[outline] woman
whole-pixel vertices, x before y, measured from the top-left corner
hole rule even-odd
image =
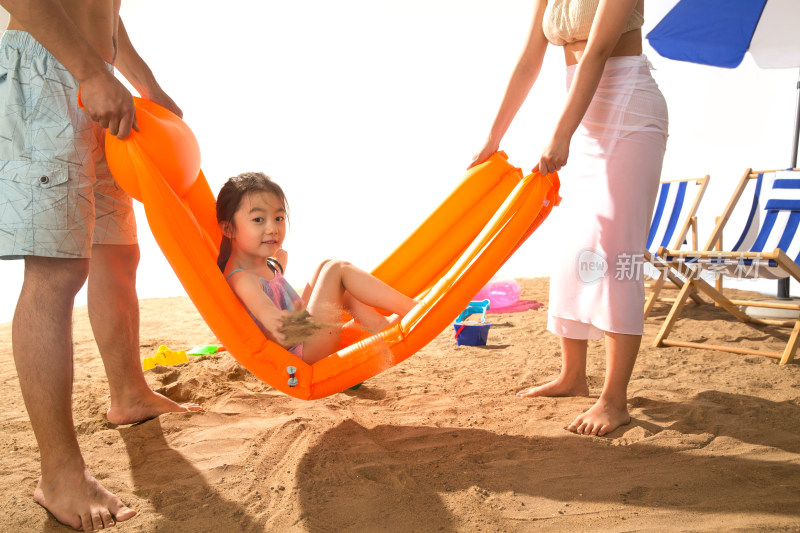
[[[643,0],[536,0],[530,35],[510,81],[487,142],[471,164],[479,164],[497,150],[501,140],[539,74],[548,42],[563,47],[567,68],[568,93],[564,109],[535,169],[545,174],[561,170],[567,164],[572,140],[573,154],[562,176],[561,218],[566,222],[566,251],[551,275],[548,329],[561,337],[562,371],[554,381],[517,393],[522,397],[549,396],[587,396],[586,359],[588,340],[606,337],[606,380],[598,402],[569,425],[567,429],[580,434],[603,435],[631,421],[627,408],[627,388],[643,334],[644,287],[641,272],[641,257],[659,181],[667,137],[667,106],[650,73],[650,64],[642,54]]]

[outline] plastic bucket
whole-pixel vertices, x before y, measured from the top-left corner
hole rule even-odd
[[[492,324],[475,324],[455,323],[454,326],[457,345],[474,346],[485,346],[487,342],[489,330]]]

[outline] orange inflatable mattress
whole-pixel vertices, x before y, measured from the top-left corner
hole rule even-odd
[[[216,263],[221,235],[215,219],[215,198],[200,169],[200,150],[194,134],[179,117],[151,102],[136,98],[138,129],[125,141],[106,135],[106,154],[110,168],[118,183],[144,206],[148,223],[159,245],[200,314],[230,353],[258,378],[286,394],[306,400],[322,398],[355,385],[403,361],[418,351],[449,325],[525,239],[539,226],[559,200],[557,175],[524,175],[499,151],[486,162],[469,170],[456,189],[372,274],[405,294],[422,300],[399,324],[370,337],[344,339],[341,350],[310,366],[273,342],[267,340],[229,287]]]

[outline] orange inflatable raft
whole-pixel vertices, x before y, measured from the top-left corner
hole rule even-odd
[[[344,348],[310,366],[276,344],[267,340],[229,287],[216,264],[221,235],[215,218],[215,197],[200,169],[200,150],[194,134],[179,117],[151,102],[136,98],[138,131],[123,141],[107,134],[106,152],[109,165],[118,183],[144,206],[148,223],[159,245],[200,314],[231,354],[258,378],[286,394],[306,400],[322,398],[355,385],[408,358],[444,330],[524,240],[540,225],[559,200],[557,175],[524,175],[499,151],[486,162],[469,170],[454,192],[423,222],[417,230],[374,270],[373,274],[403,293],[422,300],[400,323],[371,337],[343,339]]]

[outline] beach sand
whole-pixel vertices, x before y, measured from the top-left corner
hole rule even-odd
[[[545,330],[547,308],[490,316],[492,324],[487,347],[456,347],[450,328],[412,358],[352,389],[312,403],[290,398],[254,378],[228,354],[219,354],[145,372],[151,387],[177,401],[196,401],[206,409],[199,414],[171,414],[133,426],[112,426],[103,417],[109,397],[106,379],[84,308],[76,308],[74,414],[81,447],[92,473],[140,514],[117,528],[133,532],[324,531],[349,532],[590,530],[595,531],[665,530],[800,530],[800,364],[779,366],[774,359],[684,348],[652,348],[650,344],[668,309],[660,305],[647,321],[644,342],[628,391],[632,422],[603,438],[573,435],[563,427],[593,404],[601,389],[605,365],[602,342],[589,343],[589,398],[521,399],[514,396],[519,389],[554,378],[561,365],[557,338]],[[68,531],[31,499],[39,471],[38,452],[19,390],[10,347],[10,324],[0,325],[1,386],[0,527],[1,531]],[[216,341],[187,298],[142,300],[141,357],[153,355],[161,343],[177,350]],[[688,307],[686,314],[698,320],[679,323],[674,338],[733,343],[758,349],[781,350],[782,341],[735,321],[711,305]],[[548,279],[521,280],[524,298],[547,303]]]

